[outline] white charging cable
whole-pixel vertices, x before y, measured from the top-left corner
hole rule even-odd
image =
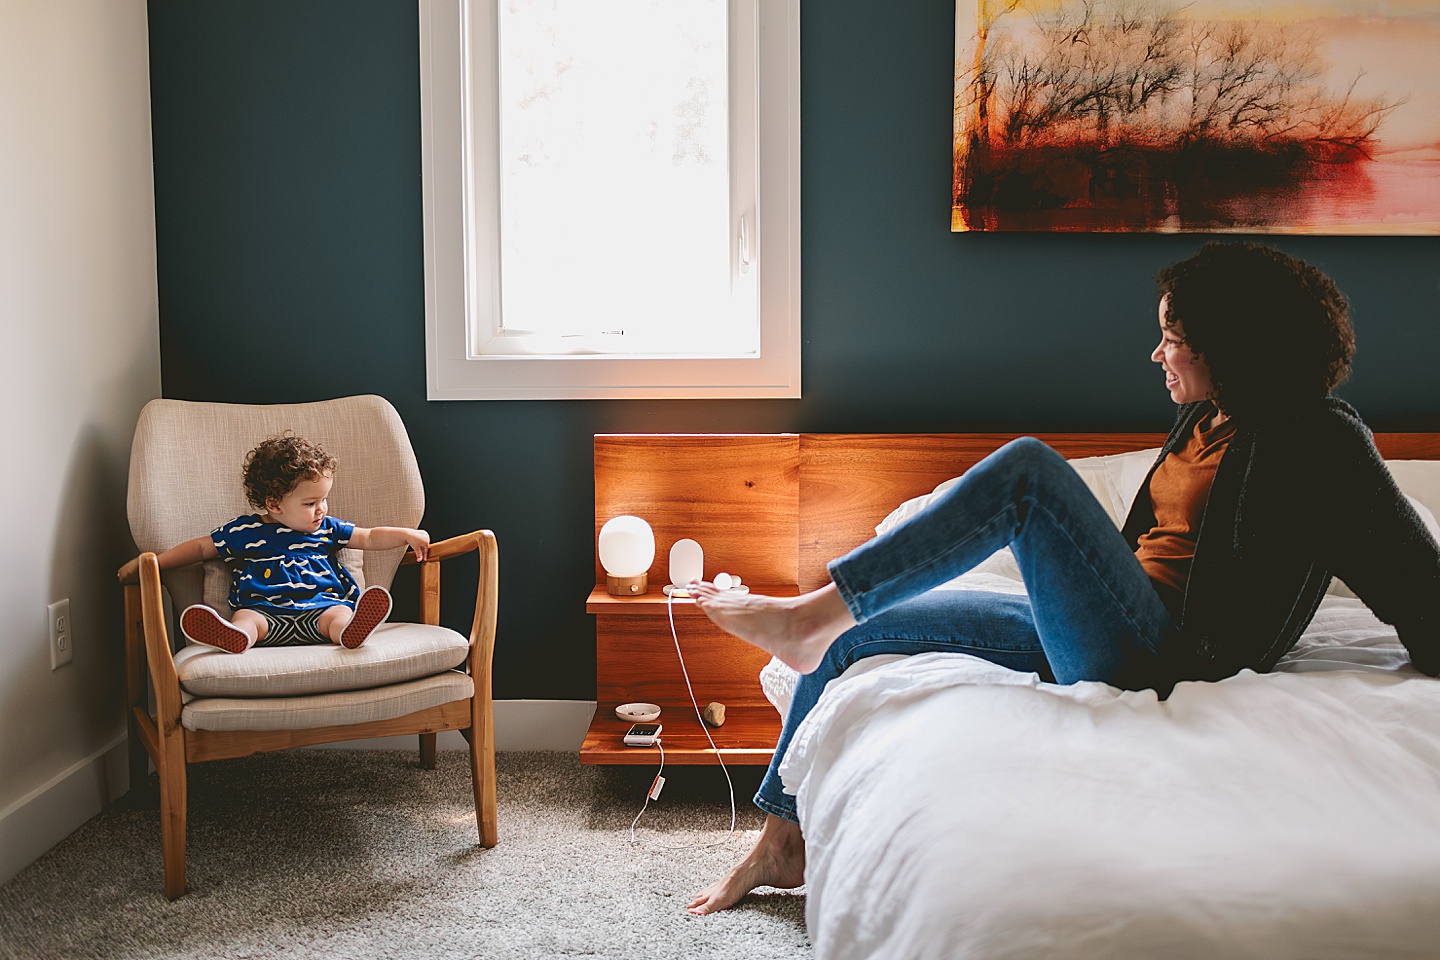
[[[637,842],[635,834],[635,828],[652,799],[657,799],[664,782],[663,774],[664,764],[664,757],[663,742],[657,737],[654,744],[660,751],[660,765],[655,778],[640,811],[630,826],[631,843]]]
[[[730,828],[725,836],[699,847],[714,846],[728,841],[734,835],[737,819],[734,786],[718,747],[714,743],[697,702],[680,647],[673,611],[674,597],[673,593],[667,597],[667,610],[672,637],[696,717],[725,775],[729,789],[731,817]],[[664,753],[662,742],[657,738],[656,745],[660,751],[660,767],[640,811],[631,825],[630,830],[632,842],[636,842],[635,827],[646,810],[650,801],[657,798],[663,785]],[[694,845],[675,846],[661,845],[669,849],[695,849]]]

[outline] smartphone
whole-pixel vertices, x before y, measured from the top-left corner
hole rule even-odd
[[[632,725],[624,736],[624,743],[631,746],[654,746],[662,729],[662,725],[654,723],[638,723]]]

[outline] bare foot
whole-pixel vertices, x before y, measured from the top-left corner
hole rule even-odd
[[[833,583],[796,598],[780,598],[720,591],[708,582],[695,582],[688,588],[698,607],[720,628],[770,653],[801,673],[810,673],[818,667],[831,643],[856,623]]]
[[[761,886],[790,889],[804,884],[805,844],[798,823],[768,814],[756,845],[749,854],[720,880],[699,892],[687,907],[687,912],[696,915],[707,915],[730,907],[755,888]]]

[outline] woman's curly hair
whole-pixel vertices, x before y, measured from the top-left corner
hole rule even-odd
[[[248,453],[243,466],[243,482],[248,502],[264,511],[269,501],[282,499],[302,481],[315,479],[334,472],[339,462],[321,447],[295,435],[291,430],[281,435],[269,437]]]
[[[1356,345],[1347,300],[1328,276],[1309,264],[1263,244],[1211,242],[1188,259],[1162,269],[1157,278],[1162,295],[1168,297],[1167,325],[1180,324],[1187,345],[1208,364],[1217,405],[1229,415],[1280,408],[1323,397],[1348,376]]]

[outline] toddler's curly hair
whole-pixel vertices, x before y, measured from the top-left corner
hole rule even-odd
[[[268,438],[247,454],[243,467],[243,482],[248,502],[263,511],[270,500],[281,500],[302,481],[315,479],[335,471],[339,462],[321,447],[295,435],[291,430],[280,435]]]

